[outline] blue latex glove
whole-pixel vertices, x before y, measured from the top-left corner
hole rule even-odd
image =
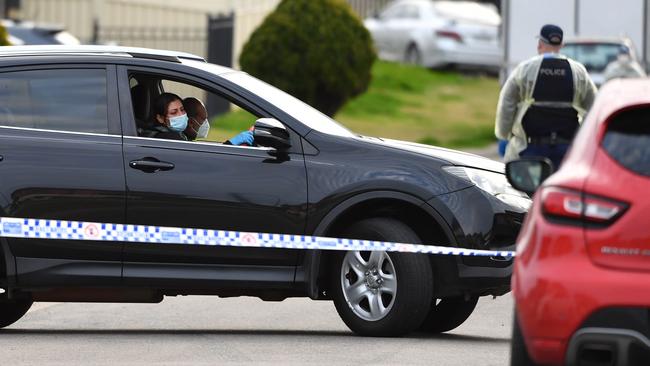
[[[498,150],[499,156],[504,157],[506,149],[508,142],[507,140],[499,140],[498,143]]]
[[[250,131],[244,131],[229,140],[232,145],[246,145],[253,146],[254,142],[254,137],[252,132]]]

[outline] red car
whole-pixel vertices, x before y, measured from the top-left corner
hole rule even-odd
[[[511,365],[650,365],[650,80],[610,81],[600,92],[560,169],[546,180],[552,167],[542,159],[517,160],[506,165],[508,178],[515,188],[531,193],[536,189],[534,201],[517,240],[517,254],[512,282],[515,306],[511,360]]]

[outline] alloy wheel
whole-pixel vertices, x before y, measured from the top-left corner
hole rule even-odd
[[[397,281],[394,264],[388,254],[382,251],[351,251],[345,255],[341,268],[341,288],[346,301],[351,310],[359,317],[368,321],[377,321],[385,317],[390,311],[395,301],[397,290]]]

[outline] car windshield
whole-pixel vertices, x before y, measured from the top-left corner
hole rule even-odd
[[[589,72],[603,72],[607,65],[612,61],[616,59],[621,45],[617,43],[568,43],[563,48],[561,52],[568,57],[577,61],[583,64]]]
[[[354,137],[356,135],[329,117],[296,98],[268,84],[245,73],[239,72],[233,72],[220,75],[222,77],[257,95],[276,106],[295,119],[301,122],[310,128],[324,133],[347,137]]]

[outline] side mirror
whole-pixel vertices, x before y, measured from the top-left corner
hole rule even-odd
[[[260,118],[255,122],[253,132],[254,138],[257,145],[272,147],[278,150],[285,150],[291,147],[290,136],[285,126],[277,120],[273,118]]]
[[[550,176],[553,172],[553,165],[551,161],[545,158],[525,158],[527,159],[522,159],[511,161],[506,164],[506,175],[509,182],[514,188],[530,195],[534,193],[544,180]]]

